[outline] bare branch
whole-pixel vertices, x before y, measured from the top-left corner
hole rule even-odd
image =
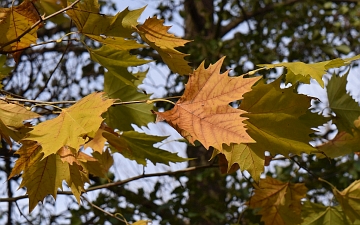
[[[85,193],[88,192],[112,187],[117,186],[121,186],[133,181],[145,178],[152,177],[168,176],[177,175],[179,174],[191,172],[203,169],[215,167],[219,166],[215,164],[211,164],[207,165],[194,167],[189,167],[185,169],[182,170],[165,172],[157,173],[143,174],[124,180],[106,184],[91,187],[85,190]],[[21,196],[6,198],[0,198],[0,202],[14,202],[19,200],[28,198],[28,195],[21,195]],[[60,195],[72,195],[74,194],[70,191],[58,191],[57,194]]]

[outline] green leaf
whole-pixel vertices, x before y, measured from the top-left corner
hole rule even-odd
[[[302,209],[302,215],[303,221],[302,225],[340,225],[338,224],[345,225],[349,225],[351,224],[345,216],[343,211],[342,210],[340,206],[332,207],[328,206],[328,207],[315,203],[311,203],[310,201],[306,201],[303,206]]]
[[[345,59],[339,59],[339,58],[327,61],[320,62],[316,63],[308,64],[301,62],[287,62],[275,64],[260,64],[256,66],[263,67],[269,69],[277,67],[287,67],[287,72],[286,76],[288,82],[294,84],[298,81],[306,83],[310,83],[310,77],[316,80],[320,85],[320,86],[324,88],[324,83],[322,79],[323,75],[325,74],[328,69],[347,65],[353,61],[360,59],[360,55],[358,55],[353,57]]]
[[[114,106],[109,108],[107,112],[104,115],[106,123],[113,128],[119,129],[121,131],[133,130],[131,124],[135,124],[139,126],[147,125],[150,122],[154,122],[155,117],[151,111],[154,109],[153,104],[148,104],[144,103],[128,104]],[[149,99],[149,95],[144,94],[139,92],[137,88],[131,85],[126,84],[116,76],[114,76],[110,73],[105,73],[104,90],[108,97],[115,99],[119,99],[121,102],[134,101],[145,100]]]
[[[333,121],[337,126],[340,131],[347,131],[348,133],[352,133],[352,129],[355,128],[354,122],[360,115],[360,107],[358,103],[346,92],[346,88],[348,72],[341,77],[334,75],[331,78],[327,86],[327,90],[329,103],[329,106],[336,116]]]
[[[264,170],[264,154],[263,152],[257,152],[250,148],[249,144],[231,144],[230,146],[224,145],[223,152],[222,152],[225,156],[228,162],[228,169],[230,169],[233,164],[237,163],[239,166],[241,170],[247,170],[255,181],[256,182],[260,181],[260,176],[261,174]],[[259,154],[260,153],[260,155],[256,155]]]
[[[119,136],[106,132],[102,133],[109,143],[113,151],[121,153],[125,157],[129,159],[134,160],[139,164],[146,165],[146,159],[150,160],[153,164],[161,163],[169,165],[169,162],[183,162],[188,160],[188,159],[180,157],[175,153],[171,153],[167,151],[157,148],[153,147],[154,144],[162,141],[167,138],[158,136],[148,135],[144,133],[140,133],[133,131],[126,131]]]
[[[134,27],[138,24],[137,20],[146,7],[131,11],[126,9],[118,13],[114,16],[103,15],[99,13],[99,6],[97,1],[85,1],[77,4],[74,9],[68,10],[67,13],[73,20],[75,24],[81,33],[92,39],[107,45],[113,49],[122,50],[127,50],[144,47],[145,46],[136,42],[131,35],[135,31]],[[94,25],[96,24],[102,24],[100,25]]]
[[[335,188],[333,188],[333,193],[337,200],[340,204],[346,216],[348,216],[353,223],[356,220],[360,220],[360,197],[359,199],[360,193],[360,180],[356,180],[345,189],[341,192]]]
[[[109,47],[105,45],[100,48],[95,50],[91,49],[88,49],[89,53],[90,53],[91,59],[99,63],[103,66],[115,76],[126,84],[134,86],[133,81],[137,79],[126,69],[131,66],[137,66],[148,63],[150,61],[137,58],[136,56],[132,55],[127,51],[120,51]]]
[[[307,96],[295,93],[292,87],[284,89],[280,89],[281,77],[275,81],[269,84],[265,84],[261,81],[254,87],[252,91],[245,94],[244,99],[240,106],[241,109],[250,112],[242,115],[250,119],[244,121],[248,128],[247,132],[256,142],[247,145],[260,156],[266,151],[270,151],[274,155],[281,154],[287,157],[290,153],[298,154],[304,153],[311,153],[317,151],[308,142],[312,140],[309,135],[313,132],[312,128],[319,126],[326,122],[325,118],[319,115],[310,113],[308,109],[310,105],[311,98]],[[312,123],[306,122],[308,117]]]

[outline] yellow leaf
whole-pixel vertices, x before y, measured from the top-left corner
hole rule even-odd
[[[333,192],[337,200],[340,204],[346,216],[348,216],[353,223],[356,220],[360,220],[360,180],[356,180],[358,181],[355,181],[349,186],[341,192],[335,188],[333,188]]]
[[[41,160],[43,154],[41,151],[37,151],[36,155],[32,159],[33,164],[25,169],[22,175],[22,181],[19,188],[27,187],[27,193],[29,196],[29,211],[33,210],[39,201],[43,201],[44,198],[49,194],[56,198],[58,188],[62,188],[62,181],[66,179],[69,175],[69,167],[67,163],[63,163],[60,158],[59,155],[53,154],[50,155]],[[24,151],[29,148],[34,149],[36,147],[29,146],[25,146]]]
[[[177,47],[183,46],[190,41],[175,37],[173,34],[168,33],[169,27],[163,25],[163,20],[160,20],[155,17],[152,18],[148,18],[143,25],[140,25],[137,27],[140,35],[144,41],[148,44],[159,53],[163,60],[169,67],[172,71],[181,75],[187,75],[192,71],[188,63],[184,58],[187,54],[182,53],[175,49]]]
[[[20,105],[6,102],[0,99],[0,135],[11,147],[12,143],[10,137],[16,141],[22,138],[28,130],[22,121],[35,118],[40,117],[38,114],[28,110],[24,107]]]
[[[24,107],[20,105],[11,103],[7,103],[6,101],[0,100],[0,117],[2,122],[6,125],[13,128],[20,128],[24,126],[23,121],[26,120],[40,117],[40,115],[31,111],[28,110]]]
[[[254,209],[256,208],[260,208],[258,214],[262,215],[262,221],[267,225],[273,224],[276,225],[297,224],[301,223],[301,204],[300,200],[306,196],[307,189],[304,184],[300,183],[295,184],[289,183],[284,183],[270,177],[265,178],[267,179],[260,179],[259,185],[255,185],[255,190],[253,195],[248,203],[249,207]]]
[[[228,162],[228,168],[231,168],[234,164],[238,164],[241,170],[247,170],[255,181],[258,182],[260,178],[261,173],[264,171],[264,164],[265,162],[264,157],[265,159],[264,152],[262,155],[258,155],[258,153],[252,149],[251,150],[251,145],[247,144],[232,144],[229,146],[224,146],[224,151],[222,152],[225,156]]]
[[[22,146],[18,151],[17,149],[16,154],[20,155],[19,159],[17,159],[15,164],[9,176],[9,179],[17,175],[18,175],[27,168],[33,167],[31,166],[40,159],[38,158],[43,156],[42,155],[38,153],[41,151],[41,146],[36,143],[37,142],[28,141],[24,141]]]
[[[100,115],[103,113],[113,104],[114,100],[104,98],[102,93],[93,93],[82,99],[72,106],[66,109],[63,109],[59,116],[53,119],[41,123],[35,126],[33,130],[29,132],[27,136],[24,140],[30,140],[38,142],[42,147],[42,151],[45,157],[57,152],[64,145],[77,150],[80,146],[85,144],[85,136],[98,130],[103,119]]]
[[[31,45],[36,43],[37,35],[37,27],[36,27],[27,33],[18,41],[8,44],[9,42],[14,40],[24,33],[28,29],[37,22],[40,18],[38,14],[36,9],[30,0],[25,0],[18,6],[13,7],[9,8],[0,8],[0,29],[3,33],[0,37],[0,49],[5,52],[9,52],[11,53],[14,51],[19,50],[13,54],[15,61],[18,61],[18,57],[20,56],[21,52],[20,50],[25,48]]]
[[[224,57],[215,64],[211,65],[205,70],[203,63],[191,74],[183,95],[171,110],[164,112],[155,112],[158,116],[158,120],[165,120],[179,132],[182,136],[186,138],[193,144],[195,140],[199,141],[208,149],[211,145],[223,153],[222,144],[241,143],[245,143],[254,142],[246,132],[245,124],[242,122],[246,119],[239,116],[247,111],[233,108],[227,104],[233,101],[242,99],[243,94],[251,90],[251,86],[260,78],[229,77],[227,72],[220,74],[220,70]]]
[[[52,154],[44,158],[39,143],[32,141],[23,141],[23,146],[15,153],[20,155],[8,179],[22,172],[23,170],[22,181],[19,188],[26,187],[29,198],[29,210],[32,211],[39,201],[41,201],[48,195],[52,195],[56,200],[57,190],[63,188],[62,183],[65,180],[79,203],[81,193],[85,191],[84,186],[85,183],[90,183],[88,177],[89,171],[86,167],[87,163],[96,161],[98,160],[81,152],[76,154],[74,149],[64,147],[59,150],[57,154]],[[100,165],[96,168],[101,171],[102,167]]]

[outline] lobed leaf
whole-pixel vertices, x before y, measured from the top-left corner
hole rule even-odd
[[[191,68],[188,63],[184,58],[187,54],[182,53],[174,48],[178,47],[183,46],[190,41],[175,37],[173,34],[168,33],[169,27],[163,25],[163,20],[158,20],[155,16],[147,19],[144,24],[137,26],[138,32],[144,41],[148,44],[154,49],[158,52],[163,60],[173,72],[178,73],[181,75],[186,75],[192,72]]]
[[[171,153],[161,149],[153,147],[154,144],[162,141],[168,137],[163,137],[144,134],[133,131],[126,131],[118,136],[104,131],[103,135],[107,140],[110,145],[112,150],[120,153],[125,157],[135,161],[139,164],[146,165],[146,159],[150,160],[153,164],[161,163],[169,165],[169,162],[183,162],[188,160],[188,159],[180,157],[175,153]]]
[[[303,221],[302,225],[336,225],[340,224],[344,225],[348,225],[352,224],[346,217],[344,213],[341,208],[342,207],[337,206],[333,207],[334,206],[327,206],[327,207],[320,204],[309,202],[311,201],[307,201],[303,204],[302,211],[302,215]]]
[[[224,57],[216,63],[205,69],[203,63],[191,74],[183,95],[171,110],[164,112],[156,112],[158,120],[165,120],[192,144],[197,140],[201,142],[207,150],[211,146],[223,152],[222,144],[241,143],[248,143],[253,141],[247,133],[243,121],[246,119],[239,116],[247,112],[233,108],[227,104],[233,101],[238,100],[243,98],[243,94],[251,90],[251,86],[260,78],[229,77],[227,72],[220,74],[220,70]]]
[[[248,203],[249,207],[254,209],[259,208],[258,214],[262,216],[261,220],[267,225],[274,224],[278,225],[295,224],[301,224],[301,209],[302,205],[300,200],[306,196],[307,189],[303,183],[291,184],[293,183],[284,183],[270,177],[266,177],[265,179],[261,179],[258,185],[255,186],[254,194],[251,198]]]
[[[249,148],[263,158],[264,152],[269,151],[272,155],[281,154],[287,157],[290,153],[295,154],[307,153],[309,154],[318,151],[308,143],[312,140],[309,135],[314,132],[312,129],[325,123],[327,119],[317,114],[312,113],[308,110],[311,98],[307,96],[295,93],[293,88],[280,89],[281,78],[269,84],[265,84],[261,82],[254,86],[252,91],[244,95],[244,99],[239,108],[249,112],[241,116],[249,118],[245,122],[247,125],[249,135],[257,142],[248,144]]]
[[[104,119],[100,116],[113,104],[114,100],[104,98],[102,93],[94,93],[85,97],[72,106],[66,109],[63,109],[58,117],[41,123],[35,126],[33,130],[29,132],[24,140],[29,140],[38,142],[41,146],[45,157],[55,153],[64,146],[67,146],[77,150],[80,146],[85,144],[85,136],[91,133],[95,133]]]
[[[320,62],[307,64],[302,62],[288,62],[273,64],[260,64],[256,66],[267,68],[265,69],[271,69],[277,67],[287,67],[287,72],[286,76],[288,81],[295,85],[299,81],[305,83],[310,83],[310,78],[315,79],[320,85],[320,86],[324,88],[324,83],[322,79],[323,75],[325,74],[328,69],[337,67],[336,68],[350,64],[352,61],[360,59],[360,55],[359,55],[346,59],[341,59],[339,58],[327,61]]]
[[[150,111],[154,109],[152,104],[141,103],[139,104],[131,104],[117,105],[111,108],[104,114],[105,120],[108,125],[121,131],[133,130],[131,124],[135,124],[139,126],[143,126],[146,125],[150,122],[154,122],[155,118],[153,113]],[[113,99],[117,99],[121,102],[135,101],[148,100],[150,96],[139,92],[137,88],[132,85],[128,85],[121,80],[109,73],[105,73],[104,91],[109,97]]]
[[[345,215],[350,218],[350,219],[353,223],[356,220],[360,220],[360,180],[356,180],[345,189],[341,192],[335,188],[333,188],[333,192],[335,197],[340,204],[343,210]]]
[[[341,77],[334,75],[331,78],[327,86],[327,90],[329,105],[330,109],[337,115],[333,120],[337,127],[340,131],[345,131],[352,134],[352,131],[355,127],[354,122],[360,115],[360,107],[358,103],[346,92],[346,88],[348,72]]]
[[[20,40],[9,44],[8,43],[16,39],[31,27],[38,21],[41,19],[36,9],[30,0],[24,0],[20,5],[9,8],[0,8],[0,30],[4,32],[0,37],[0,48],[3,52],[7,52],[12,53],[15,61],[18,62],[22,50],[28,47],[32,44],[36,44],[37,36],[37,29],[39,26],[35,27],[24,35]]]

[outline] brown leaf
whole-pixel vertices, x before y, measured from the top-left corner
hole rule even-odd
[[[207,149],[212,146],[222,152],[222,144],[241,143],[246,143],[253,142],[252,138],[246,133],[246,129],[243,123],[245,118],[239,116],[247,111],[233,108],[228,105],[230,102],[241,99],[244,93],[251,91],[251,87],[259,78],[229,77],[228,71],[220,75],[220,70],[224,57],[216,63],[205,69],[203,63],[191,74],[183,95],[171,110],[164,112],[155,112],[158,116],[158,120],[165,120],[180,133],[183,137],[187,138],[192,145],[195,140],[199,140]]]
[[[0,37],[0,48],[5,52],[10,52],[20,50],[12,54],[17,63],[21,54],[21,49],[27,48],[29,46],[36,43],[37,37],[37,30],[38,26],[31,30],[27,33],[18,41],[8,44],[9,42],[14,40],[24,33],[28,29],[37,22],[40,18],[38,14],[36,9],[30,0],[25,0],[18,6],[13,7],[9,8],[0,8],[0,29],[3,33]]]

